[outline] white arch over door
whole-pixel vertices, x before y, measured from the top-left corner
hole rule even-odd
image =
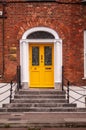
[[[24,85],[28,83],[29,83],[29,43],[40,43],[38,44],[44,43],[45,45],[46,41],[48,43],[53,43],[54,45],[54,82],[55,88],[57,87],[60,82],[61,84],[62,78],[62,40],[60,39],[58,34],[57,33],[57,32],[50,28],[46,27],[36,27],[32,28],[26,31],[23,35],[21,40],[20,41],[20,57],[21,73],[21,80]],[[33,33],[39,31],[43,31],[47,32],[51,34],[56,38],[54,39],[27,39],[27,36],[31,34],[32,33]]]

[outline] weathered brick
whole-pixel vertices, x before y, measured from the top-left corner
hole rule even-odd
[[[4,72],[4,76],[7,81],[9,81],[15,76],[16,72],[16,66],[20,64],[20,60],[19,51],[20,51],[19,46],[19,41],[25,31],[33,27],[39,26],[43,26],[51,28],[55,30],[59,35],[59,36],[63,41],[63,58],[64,72],[64,76],[77,85],[84,85],[86,84],[86,80],[82,80],[82,79],[84,75],[84,55],[83,32],[85,28],[86,30],[86,6],[81,5],[77,4],[59,4],[55,2],[42,2],[44,3],[38,2],[32,2],[28,3],[9,3],[5,8],[7,19],[3,20],[5,21],[4,27],[5,25],[4,32],[4,37],[4,65],[5,67]],[[14,47],[13,46],[17,48],[16,59],[17,60],[11,60],[9,56],[10,54],[10,47]],[[0,45],[2,48],[2,19],[0,19]],[[58,0],[61,2],[81,2],[78,0]],[[3,65],[2,60],[0,62],[0,68],[2,71],[2,67]],[[2,59],[2,53],[1,48],[0,51],[0,59]],[[20,1],[18,0],[8,0],[8,2],[11,1]],[[2,9],[2,5],[0,5],[0,9]],[[24,0],[19,0],[22,1]]]

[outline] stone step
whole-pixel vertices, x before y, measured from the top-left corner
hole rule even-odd
[[[54,107],[56,108],[52,107],[54,108],[50,107],[45,108],[47,107],[41,108],[37,107],[35,108],[33,107],[29,108],[25,107],[27,108],[23,107],[25,108],[21,108],[15,107],[17,108],[8,108],[7,111],[10,112],[68,112],[72,111],[70,112],[75,111],[77,110],[73,108],[66,108],[60,107],[58,108]]]
[[[42,98],[40,99],[16,99],[12,100],[12,103],[67,103],[67,100],[65,99],[49,99],[45,98],[47,99]]]
[[[0,112],[7,112],[7,108],[0,108]]]
[[[56,95],[63,94],[61,95],[65,94],[65,91],[61,91],[53,90],[34,90],[36,91],[32,90],[21,90],[20,89],[19,94],[26,94],[33,95],[31,94],[35,95],[46,94],[58,94]]]
[[[18,130],[19,127],[21,130],[25,129],[23,130],[86,130],[86,112],[82,113],[82,112],[75,113],[77,112],[47,112],[49,113],[45,112],[46,113],[42,112],[24,112],[26,113],[18,112],[14,112],[14,113],[12,112],[8,113],[10,112],[5,112],[5,114],[1,112],[0,113],[0,128],[1,128],[0,130]]]
[[[22,108],[17,107],[15,108],[0,108],[0,112],[77,112],[75,113],[79,112],[83,112],[81,113],[86,112],[86,108],[75,108],[71,107],[73,108],[69,107],[71,108],[67,107],[58,107],[60,108],[56,107],[58,108],[54,107],[56,108],[52,107],[45,108],[47,107],[41,108],[38,107],[36,108],[31,107],[33,108],[24,108],[26,107]]]
[[[28,103],[30,104],[25,103],[21,104],[23,103],[13,103],[9,104],[4,104],[3,107],[8,107],[6,108],[12,107],[10,108],[15,107],[76,107],[76,104],[72,104],[64,103],[57,103],[59,104],[53,103]]]
[[[14,98],[19,99],[23,98],[27,99],[25,98],[30,99],[34,98],[36,99],[45,98],[49,98],[49,99],[53,98],[51,99],[55,98],[56,100],[56,98],[65,99],[65,95],[24,95],[26,94],[22,95],[17,94],[17,95],[14,96]]]

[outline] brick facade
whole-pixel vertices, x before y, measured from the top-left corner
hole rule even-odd
[[[10,3],[13,1],[20,1],[18,0],[6,0],[8,1],[6,5],[5,6],[5,16],[8,17],[4,19],[4,45],[3,44],[3,30],[2,23],[3,25],[3,20],[1,17],[0,20],[0,68],[0,72],[1,76],[4,72],[4,77],[2,77],[0,81],[2,82],[9,81],[14,77],[16,72],[16,68],[20,63],[20,53],[19,42],[21,38],[25,31],[31,28],[41,26],[47,27],[51,28],[56,31],[63,42],[63,55],[64,75],[65,77],[77,85],[84,85],[86,84],[86,80],[84,79],[83,81],[84,73],[84,48],[83,33],[86,28],[86,6],[78,3],[81,0],[58,0],[63,3],[53,2],[34,2],[22,3],[24,2],[16,3]],[[0,10],[2,10],[4,4],[0,4]],[[71,4],[73,3],[67,4],[70,2],[77,2],[77,4]],[[4,47],[4,53],[3,50],[3,45]],[[19,0],[22,1],[24,0]]]

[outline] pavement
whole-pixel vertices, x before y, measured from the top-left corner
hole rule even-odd
[[[39,130],[86,130],[86,128],[42,128]],[[38,129],[34,129],[24,128],[1,128],[0,130],[36,130]]]
[[[51,113],[52,112],[46,113],[36,113],[24,112],[22,113],[17,112],[13,113],[0,113],[0,126],[1,130],[4,130],[1,128],[8,128],[8,130],[10,130],[11,127],[12,129],[13,130],[19,130],[19,128],[23,128],[20,130],[26,130],[25,128],[30,128],[30,129],[27,130],[33,130],[32,128],[38,128],[40,129],[36,129],[39,130],[43,128],[43,130],[47,130],[46,129],[50,130],[50,128],[57,130],[60,130],[58,129],[54,129],[57,128],[61,128],[61,129],[62,130],[63,127],[64,128],[82,128],[86,130],[86,113],[80,112],[75,113],[69,112],[70,113],[66,112],[64,112],[60,113],[62,112],[54,113],[55,112]],[[81,130],[83,129],[79,129]],[[66,129],[63,129],[64,130]]]
[[[41,130],[86,130],[86,128],[41,128]],[[27,128],[3,128],[1,129],[0,130],[30,130]],[[33,130],[35,130],[34,128]],[[37,129],[36,128],[36,130],[37,130]]]

